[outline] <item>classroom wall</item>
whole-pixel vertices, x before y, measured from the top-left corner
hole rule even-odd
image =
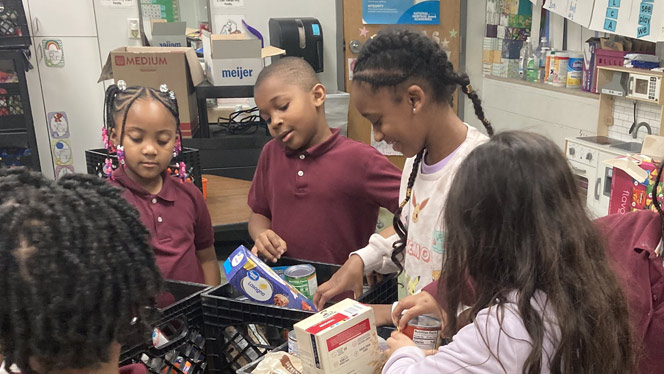
[[[222,8],[214,6],[210,7],[212,31],[218,33],[221,27],[219,19],[224,15],[244,15],[248,24],[259,30],[265,39],[267,45],[269,45],[269,35],[268,22],[269,18],[313,17],[318,19],[323,30],[324,66],[324,71],[318,74],[321,81],[329,90],[343,89],[343,78],[344,72],[342,43],[343,39],[343,15],[341,5],[341,0],[284,0],[278,1],[256,0],[244,0],[243,6]]]
[[[466,71],[470,76],[473,87],[479,90],[486,116],[492,123],[495,131],[514,130],[524,130],[533,131],[548,136],[563,149],[565,137],[596,135],[599,106],[598,96],[591,97],[558,92],[493,78],[482,76],[482,46],[485,29],[486,0],[474,0],[468,7],[467,27],[465,51],[466,55]],[[588,36],[588,32],[568,21],[568,50],[582,48],[582,43]],[[476,118],[472,104],[467,98],[464,107],[464,121],[481,129],[482,125]],[[657,54],[664,60],[664,43],[657,43]],[[614,130],[618,133],[622,128]]]

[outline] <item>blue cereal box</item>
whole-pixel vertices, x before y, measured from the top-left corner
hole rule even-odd
[[[224,270],[227,281],[252,301],[260,303],[307,311],[317,311],[311,300],[307,298],[296,289],[285,281],[273,270],[244,246],[239,246],[228,258],[224,263]]]

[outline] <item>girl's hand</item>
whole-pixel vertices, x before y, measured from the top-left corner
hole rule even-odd
[[[393,331],[390,338],[387,339],[387,343],[389,348],[384,352],[388,358],[398,349],[402,347],[411,346],[416,346],[414,342],[408,337],[402,333],[397,331]]]
[[[446,321],[446,315],[434,297],[424,290],[417,294],[408,296],[399,301],[392,313],[392,319],[400,331],[406,328],[408,322],[413,318],[420,315],[427,314],[433,315],[440,319],[444,328]]]

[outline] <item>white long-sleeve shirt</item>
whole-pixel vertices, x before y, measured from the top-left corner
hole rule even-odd
[[[383,374],[462,373],[521,373],[525,362],[532,349],[532,341],[518,312],[516,291],[508,295],[508,302],[499,307],[486,308],[478,312],[475,322],[460,329],[450,344],[440,347],[437,353],[426,357],[422,350],[413,346],[399,348],[392,355],[383,368]],[[548,362],[559,342],[560,330],[550,304],[546,304],[546,295],[542,292],[537,292],[531,300],[531,305],[543,316],[545,331],[542,356],[543,360],[541,373],[546,374],[550,373]]]

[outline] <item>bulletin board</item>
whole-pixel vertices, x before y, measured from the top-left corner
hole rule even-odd
[[[370,37],[390,25],[364,24],[362,18],[362,0],[343,0],[343,20],[344,28],[343,32],[345,49],[344,53],[345,85],[346,93],[351,91],[351,65],[357,54],[350,50],[351,43],[362,45],[368,41]],[[407,25],[407,27],[422,31],[439,42],[442,48],[447,51],[448,55],[456,70],[458,70],[459,63],[460,43],[461,36],[460,31],[460,17],[461,9],[460,0],[440,0],[440,25]],[[349,107],[348,130],[348,137],[371,145],[372,131],[370,122],[361,116],[351,103]],[[391,162],[403,169],[405,160],[404,156],[388,156]],[[458,89],[454,98],[454,110],[458,112]],[[404,28],[405,25],[398,25]],[[358,48],[353,48],[356,52]]]

